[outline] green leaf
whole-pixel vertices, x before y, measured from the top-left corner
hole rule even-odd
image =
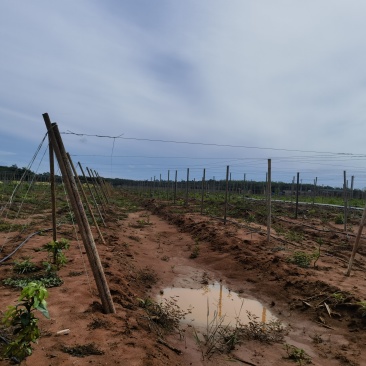
[[[50,318],[49,313],[47,308],[47,304],[44,300],[35,308],[39,311],[48,319]]]

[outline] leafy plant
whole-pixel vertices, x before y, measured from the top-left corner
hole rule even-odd
[[[357,304],[359,307],[359,309],[362,313],[362,317],[365,317],[366,315],[366,301],[360,301],[362,302],[358,302]]]
[[[41,312],[47,319],[49,316],[46,300],[48,293],[45,287],[33,282],[23,288],[19,299],[20,303],[14,306],[9,306],[7,311],[5,313],[2,323],[9,327],[13,328],[14,339],[5,347],[4,354],[5,357],[15,357],[19,360],[22,360],[33,353],[31,343],[37,343],[37,341],[40,336],[40,330],[38,327],[38,319],[34,315],[34,311],[37,310]]]
[[[292,230],[291,230],[285,234],[285,238],[290,241],[299,242],[299,243],[303,240],[303,236],[302,234]]]
[[[13,270],[17,273],[21,274],[34,272],[38,270],[39,269],[37,265],[35,263],[31,262],[30,258],[28,258],[21,261],[14,261],[14,263]]]
[[[70,246],[67,239],[61,239],[58,241],[52,241],[48,243],[43,246],[43,249],[47,251],[49,256],[52,258],[52,263],[56,266],[57,270],[58,270],[67,263],[67,259],[63,251],[69,249]]]
[[[318,249],[313,253],[313,258],[314,260],[313,267],[316,268],[316,264],[319,258],[320,258],[321,252],[321,247],[323,244],[323,240],[320,238],[318,238],[317,241],[318,245]]]
[[[339,304],[344,302],[346,298],[341,292],[336,292],[331,295],[334,300],[336,304]],[[366,311],[366,308],[365,309]]]
[[[292,360],[301,366],[302,365],[310,364],[311,363],[311,359],[309,355],[302,349],[296,347],[292,345],[285,343],[284,347],[287,353],[287,357],[285,358]]]
[[[190,255],[190,258],[193,259],[198,257],[200,251],[198,239],[196,239],[194,248],[193,249]]]
[[[295,251],[291,257],[287,258],[287,261],[291,263],[293,263],[299,266],[300,267],[305,268],[309,267],[313,259],[313,254],[309,254],[302,251]]]
[[[192,312],[189,308],[187,311],[181,310],[174,300],[165,298],[160,304],[150,299],[142,299],[138,298],[139,304],[145,311],[148,320],[151,327],[156,333],[162,336],[164,331],[167,332],[171,332],[175,330],[179,330],[180,321],[188,314]]]
[[[342,214],[338,214],[335,218],[335,224],[344,224],[344,216]]]

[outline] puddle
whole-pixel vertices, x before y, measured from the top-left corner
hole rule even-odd
[[[224,317],[223,325],[236,323],[236,319],[239,318],[242,324],[246,324],[250,321],[247,315],[248,311],[259,319],[256,320],[266,322],[277,319],[266,307],[265,307],[258,301],[241,297],[236,293],[228,289],[222,283],[216,282],[214,284],[205,286],[199,289],[179,288],[165,288],[163,294],[158,296],[158,301],[174,299],[177,305],[183,310],[191,309],[192,313],[187,315],[183,322],[188,323],[193,323],[197,326],[206,326],[207,322],[207,312],[209,308],[209,321],[214,320],[214,312],[217,312],[218,317]]]

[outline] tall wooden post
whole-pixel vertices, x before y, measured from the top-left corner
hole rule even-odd
[[[297,219],[298,215],[298,210],[299,194],[299,172],[297,172],[297,176],[296,193],[296,200],[295,215],[295,219]]]
[[[167,185],[167,199],[169,202],[169,198],[170,194],[169,196],[170,186],[170,170],[168,170]]]
[[[104,227],[108,227],[107,226],[105,222],[102,214],[99,208],[99,206],[94,195],[87,178],[85,174],[82,166],[80,162],[78,162],[79,167],[81,171],[87,186],[90,194],[94,203],[94,205],[96,208],[103,223]]]
[[[84,245],[93,274],[99,294],[101,298],[102,306],[105,313],[115,313],[114,305],[104,273],[103,269],[89,225],[77,188],[66,153],[57,125],[58,124],[51,124],[51,121],[47,113],[43,113],[43,117],[51,140],[52,146],[56,155],[69,197],[75,216]]]
[[[270,243],[271,223],[271,190],[272,192],[271,183],[271,159],[268,159],[268,164],[267,183],[267,208],[268,212],[267,223],[267,241],[268,245]]]
[[[100,177],[98,177],[97,173],[94,169],[94,172],[91,168],[91,172],[95,179],[95,180],[99,186],[99,188],[103,195],[106,203],[108,204],[109,202],[109,200],[101,180]]]
[[[205,167],[203,171],[202,184],[201,201],[201,215],[203,214],[203,210],[204,198],[205,182],[205,169],[206,171]]]
[[[92,219],[95,227],[96,227],[98,234],[103,244],[107,244],[106,243],[101,232],[98,224],[96,220],[84,190],[74,165],[72,161],[71,157],[68,152],[67,155],[70,165],[74,174],[75,178],[83,197]]]
[[[347,231],[347,208],[348,204],[347,199],[347,186],[346,171],[344,171],[344,205],[344,231]]]
[[[226,226],[227,217],[227,213],[228,195],[228,191],[229,173],[229,166],[227,166],[226,173],[226,185],[225,194],[224,211],[224,223]]]
[[[48,136],[49,142],[49,149],[50,171],[50,181],[51,195],[52,217],[53,239],[53,241],[57,241],[57,233],[56,212],[56,201],[55,184],[54,163],[54,153],[51,141],[50,136]]]
[[[189,192],[189,168],[187,168],[187,173],[186,188],[185,203],[186,206],[188,206]]]
[[[358,249],[360,245],[360,241],[364,225],[365,225],[366,219],[366,203],[364,209],[360,224],[355,241],[354,245],[349,262],[348,267],[346,274],[346,276],[350,276],[350,275],[352,268],[354,259]]]
[[[174,196],[173,201],[174,205],[176,203],[177,189],[177,170],[175,171],[175,175],[174,190]]]
[[[88,174],[93,183],[93,185],[92,185],[96,194],[96,196],[98,200],[101,205],[104,212],[105,215],[106,213],[104,207],[104,203],[102,198],[97,187],[98,186],[96,181],[94,177],[91,172],[91,168],[90,170],[87,166],[86,169],[88,173]]]

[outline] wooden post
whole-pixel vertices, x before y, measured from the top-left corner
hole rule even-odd
[[[170,170],[168,170],[167,186],[167,199],[169,202],[169,195],[170,197],[169,193],[170,187],[169,188],[170,182]]]
[[[90,178],[93,182],[93,185],[92,185],[96,194],[96,196],[98,200],[101,205],[105,215],[106,215],[106,211],[105,213],[103,198],[102,200],[100,193],[99,195],[99,190],[98,190],[96,181],[91,172],[91,168],[90,170],[87,166],[86,169]]]
[[[174,205],[176,203],[177,189],[177,169],[175,172],[175,176],[174,191],[174,196],[173,201]]]
[[[229,173],[229,166],[227,166],[226,173],[226,185],[225,194],[224,211],[224,223],[226,226],[227,217],[227,213],[228,195],[228,191]]]
[[[347,199],[347,184],[346,175],[346,171],[344,171],[344,186],[343,184],[344,190],[344,230],[346,233],[347,229],[347,208],[348,204]]]
[[[346,273],[346,276],[350,276],[350,275],[352,268],[354,259],[358,249],[360,245],[360,241],[364,225],[365,225],[366,217],[366,203],[365,205],[359,228],[358,231],[355,241],[353,249],[351,255],[348,266],[348,269]]]
[[[96,247],[90,228],[77,188],[70,166],[57,124],[51,124],[51,120],[46,112],[43,116],[47,129],[51,139],[52,146],[55,152],[64,179],[65,185],[75,216],[84,245],[89,261],[94,277],[101,300],[103,309],[105,313],[115,313],[114,305],[104,273],[103,269]]]
[[[81,171],[87,186],[90,194],[93,200],[94,204],[95,208],[96,207],[100,217],[103,223],[104,227],[108,227],[107,226],[105,222],[102,214],[100,211],[99,206],[94,195],[92,190],[90,186],[87,178],[85,174],[82,166],[80,162],[78,162],[79,167]]]
[[[105,190],[105,188],[102,183],[102,181],[95,170],[91,170],[92,175],[94,175],[96,181],[99,186],[99,188],[102,193],[106,203],[109,204],[109,200]]]
[[[201,216],[203,213],[204,198],[205,182],[205,169],[206,171],[205,167],[203,171],[202,184],[201,201]]]
[[[353,199],[354,197],[354,177],[352,174],[351,179],[351,186],[350,199]],[[349,206],[351,206],[351,202],[349,202]]]
[[[109,187],[106,182],[105,179],[100,176],[97,171],[94,170],[96,176],[98,180],[100,180],[102,186],[105,192],[107,199],[107,200],[109,204],[109,199],[111,196]]]
[[[297,176],[296,193],[296,200],[295,215],[295,219],[297,219],[298,215],[298,209],[299,193],[299,172],[297,172]]]
[[[271,189],[272,191],[271,184],[271,159],[268,159],[268,165],[267,184],[267,208],[268,212],[267,223],[267,241],[268,245],[270,243],[271,223]]]
[[[54,153],[51,141],[50,136],[48,136],[49,142],[49,149],[50,171],[50,181],[51,195],[52,217],[53,239],[53,241],[57,242],[57,233],[56,212],[56,201],[55,184],[54,163]]]
[[[317,176],[314,180],[313,196],[313,206],[315,203],[316,190],[317,184]]]
[[[185,206],[188,206],[189,194],[189,168],[187,168],[187,172],[186,187],[185,203]]]
[[[98,224],[93,213],[91,208],[84,190],[83,187],[71,158],[68,152],[67,155],[71,167],[75,177],[77,183],[84,199],[86,205],[92,218],[94,224],[97,230],[99,236],[103,244],[107,244],[106,243],[101,232]]]

